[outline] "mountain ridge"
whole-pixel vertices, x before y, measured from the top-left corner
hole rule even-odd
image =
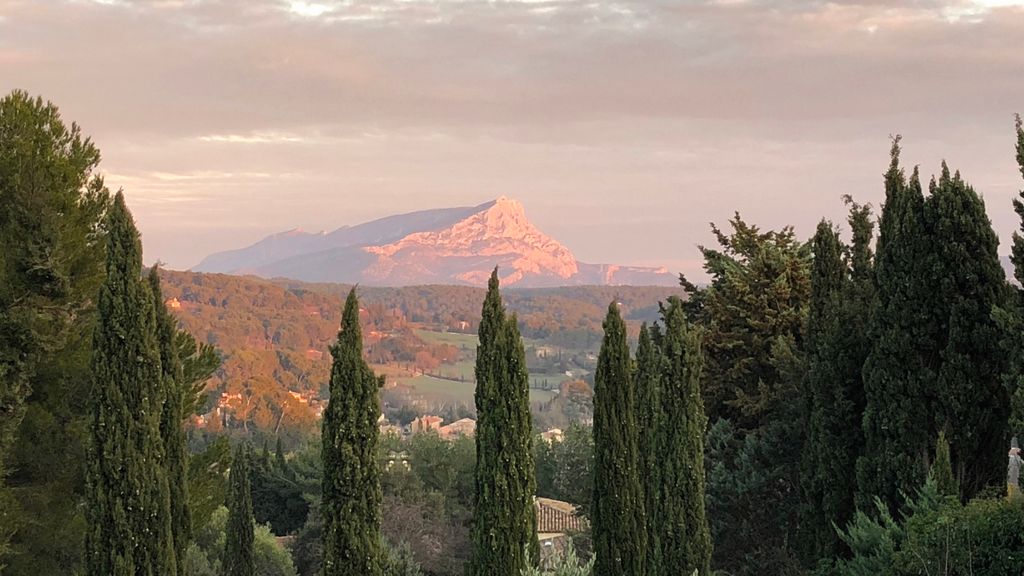
[[[193,271],[253,275],[266,278],[282,277],[313,282],[346,282],[385,286],[404,286],[426,284],[484,285],[491,271],[498,266],[504,284],[525,287],[543,287],[569,285],[675,285],[677,281],[666,269],[583,263],[577,260],[571,250],[533,225],[519,201],[504,196],[475,206],[426,210],[389,216],[353,226],[343,226],[329,233],[309,233],[296,229],[270,235],[249,247],[210,254]]]

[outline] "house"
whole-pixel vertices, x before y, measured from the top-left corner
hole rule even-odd
[[[315,349],[307,349],[305,353],[305,359],[310,360],[316,361],[321,360],[323,356],[323,352]]]
[[[437,416],[427,415],[416,418],[411,424],[411,432],[414,434],[427,432],[433,430],[439,432],[443,421],[443,418]]]
[[[562,557],[572,544],[571,535],[586,530],[588,526],[585,518],[579,515],[576,506],[566,502],[545,498],[534,498],[534,503],[537,519],[537,534],[540,547],[540,556],[539,561],[541,569],[550,569],[558,558]]]
[[[562,441],[564,434],[561,429],[554,428],[541,433],[541,439],[549,444],[556,441]]]
[[[476,421],[470,418],[463,418],[440,428],[439,433],[443,438],[450,439],[461,436],[468,437],[474,437],[476,426]]]
[[[171,298],[166,300],[165,304],[167,308],[176,310],[181,308],[182,306],[180,302],[175,296]]]
[[[549,346],[539,346],[535,348],[535,353],[536,357],[540,359],[551,358],[557,355],[557,351],[553,347]]]

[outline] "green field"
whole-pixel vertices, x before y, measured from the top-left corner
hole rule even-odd
[[[429,401],[459,403],[471,406],[474,402],[474,385],[471,381],[459,382],[427,376],[418,376],[413,378],[403,379],[403,383],[411,386],[414,390],[413,394]],[[555,396],[556,392],[530,389],[530,402],[546,402]]]
[[[461,349],[471,350],[474,354],[478,343],[478,337],[474,334],[466,334],[451,332],[439,332],[417,329],[414,333],[426,342],[431,343],[449,344]]]

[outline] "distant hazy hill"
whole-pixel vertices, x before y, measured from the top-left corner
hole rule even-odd
[[[392,216],[328,233],[311,234],[298,230],[272,235],[249,247],[210,255],[195,267],[195,271],[254,275],[266,278],[282,277],[312,282],[338,282],[380,286],[407,286],[421,284],[452,284],[482,286],[493,268],[499,266],[504,284],[525,287],[545,287],[575,285],[677,285],[677,278],[664,269],[580,263],[568,248],[538,230],[527,218],[521,203],[503,197],[479,206],[432,210]]]

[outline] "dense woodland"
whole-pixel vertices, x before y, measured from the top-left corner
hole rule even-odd
[[[717,245],[700,248],[711,283],[700,287],[682,276],[679,290],[615,287],[520,291],[500,289],[496,272],[486,290],[451,287],[373,289],[168,272],[142,265],[142,246],[122,191],[112,195],[103,182],[98,148],[50,103],[16,91],[0,100],[0,481],[0,573],[7,575],[455,575],[819,575],[1020,574],[1024,569],[1024,498],[1007,496],[1007,449],[1024,427],[1024,237],[1015,233],[1010,248],[1015,278],[1007,280],[983,199],[958,172],[943,163],[931,178],[900,164],[901,140],[895,137],[882,181],[885,202],[876,207],[845,198],[850,214],[844,227],[823,220],[810,240],[799,238],[792,228],[764,231],[736,214],[725,227],[712,226]],[[430,432],[403,437],[381,433],[377,420],[387,403],[383,356],[460,361],[458,346],[424,340],[411,323],[476,334],[473,364],[475,436],[448,440]],[[598,352],[588,382],[589,413],[567,428],[562,439],[545,440],[530,395],[529,339],[592,339]],[[587,521],[562,559],[540,568],[534,496],[570,502]],[[219,395],[240,384],[261,386],[258,403],[230,429],[196,425]],[[281,427],[292,390],[312,390],[325,402],[322,419],[307,415],[296,428]],[[1017,119],[1015,154],[1024,178],[1024,129]],[[1024,220],[1024,190],[1011,207]]]

